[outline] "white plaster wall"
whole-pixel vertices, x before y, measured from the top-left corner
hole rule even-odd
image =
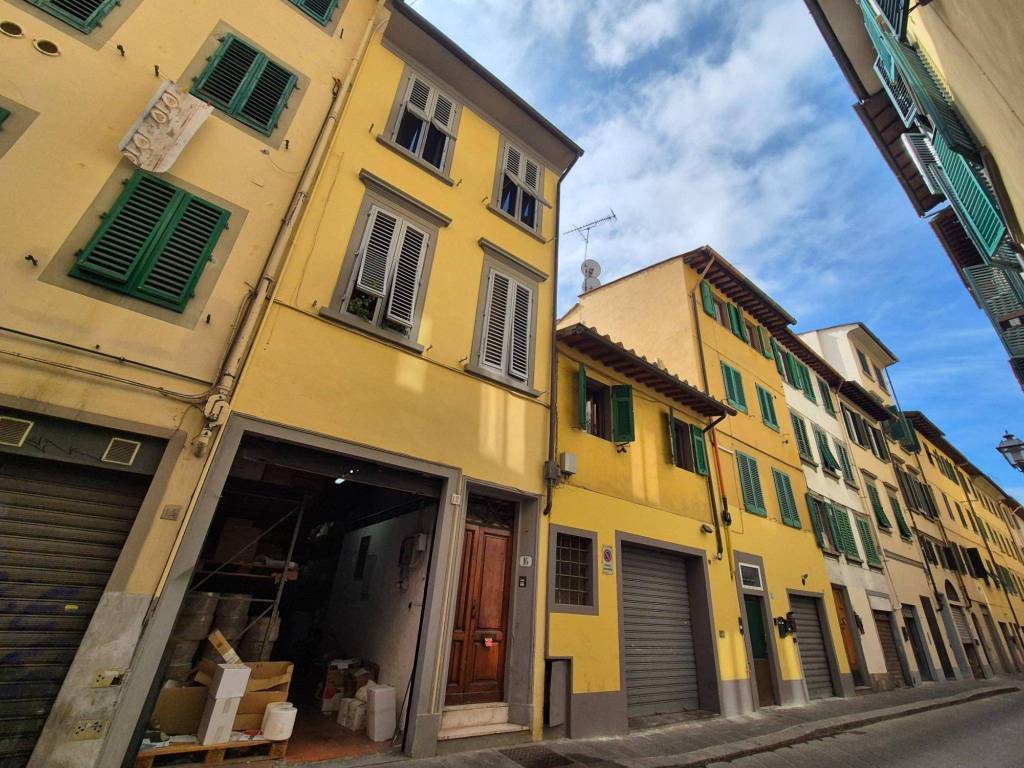
[[[359,658],[380,664],[380,683],[394,686],[396,693],[396,702],[400,713],[413,667],[429,558],[430,536],[416,568],[411,569],[404,584],[400,583],[399,559],[402,542],[407,536],[432,531],[434,511],[413,512],[350,532],[344,539],[329,606],[330,627],[342,640],[342,656]],[[363,580],[355,581],[353,577],[360,541],[365,536],[371,536]]]

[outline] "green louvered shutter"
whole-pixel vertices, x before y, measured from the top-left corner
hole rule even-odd
[[[786,374],[781,351],[773,336],[770,340],[770,344],[772,355],[774,359],[777,370],[780,376],[784,378]]]
[[[945,136],[937,131],[932,142],[936,156],[940,161],[942,173],[937,176],[940,185],[962,222],[972,235],[972,239],[987,256],[992,256],[1000,246],[1006,233],[1006,226],[987,181],[976,167],[963,155],[953,150]]]
[[[743,412],[747,412],[747,405],[744,392],[741,373],[724,362],[721,365],[725,387],[727,400],[735,407]]]
[[[667,417],[667,421],[669,440],[671,461],[674,466],[679,466],[679,451],[677,443],[676,428],[676,421],[674,417],[674,411],[670,407]]]
[[[814,386],[808,367],[805,364],[799,363],[802,380],[802,384],[801,387],[806,397],[812,402],[816,404],[817,402]]]
[[[729,303],[728,308],[730,327],[734,335],[746,341],[747,337],[746,329],[743,320],[742,311],[735,305]]]
[[[762,490],[757,463],[755,459],[737,451],[737,461],[739,466],[741,487],[743,493],[744,505],[748,511],[763,517],[767,515]]]
[[[813,429],[819,453],[821,457],[822,463],[826,469],[832,472],[839,472],[840,466],[829,446],[826,433],[822,430],[815,426]]]
[[[578,425],[580,429],[586,431],[588,427],[587,397],[587,371],[585,365],[580,363],[578,369],[577,379],[578,409]]]
[[[278,119],[297,83],[295,75],[248,44],[229,34],[222,39],[222,44],[196,82],[193,92],[227,114],[267,135],[272,134],[277,125]]]
[[[791,420],[798,449],[798,452],[801,457],[813,463],[814,458],[805,424],[802,418],[795,413],[791,411]]]
[[[611,387],[612,429],[614,443],[629,443],[634,441],[635,433],[632,385],[616,385]]]
[[[72,271],[72,275],[180,312],[185,308],[229,218],[227,211],[147,174],[136,172],[90,242],[80,254]]]
[[[783,523],[792,527],[798,528],[802,527],[793,493],[790,479],[785,473],[773,468],[772,473]]]
[[[338,0],[290,0],[293,4],[302,10],[319,24],[326,26],[329,22],[337,5]]]
[[[831,415],[836,416],[836,411],[835,404],[832,397],[831,391],[828,385],[824,380],[819,378],[818,380],[819,391],[821,395],[823,407]]]
[[[867,484],[867,489],[871,506],[875,516],[878,525],[882,528],[887,530],[891,529],[891,523],[886,515],[880,499],[879,494],[874,484]]]
[[[823,503],[825,518],[825,523],[827,526],[834,546],[836,550],[841,552],[845,551],[845,545],[842,534],[842,531],[838,522],[838,516],[837,511],[834,506],[826,500]]]
[[[846,510],[833,506],[833,516],[839,536],[839,540],[842,544],[842,550],[849,559],[860,562],[860,557],[850,521],[849,516]]]
[[[119,0],[29,0],[29,2],[78,30],[87,34],[100,25],[103,19],[115,6],[119,4]]]
[[[3,107],[0,107],[0,131],[3,131],[3,126],[5,122],[10,116],[11,112]]]
[[[757,330],[759,337],[761,351],[764,357],[768,359],[773,359],[773,351],[770,342],[773,340],[766,329],[761,326],[757,326]]]
[[[824,524],[820,515],[817,502],[814,497],[807,493],[805,499],[817,545],[823,550],[827,548],[827,541],[824,528]]]
[[[700,285],[703,309],[710,317],[716,317],[717,313],[712,291],[711,287],[706,281],[702,281]]]
[[[697,425],[690,425],[693,448],[694,462],[696,472],[701,475],[706,476],[709,474],[709,465],[704,431]]]
[[[839,459],[844,480],[847,484],[856,487],[856,480],[849,454],[845,445],[836,439],[835,443]]]
[[[778,430],[779,426],[776,415],[774,404],[774,397],[770,392],[759,385],[755,384],[763,423],[772,428]]]
[[[865,554],[866,559],[869,565],[881,566],[881,557],[868,520],[860,518],[856,520]]]
[[[860,0],[864,23],[879,59],[879,65],[890,79],[894,78],[896,72],[895,61],[889,42],[878,23],[877,18],[869,0]]]

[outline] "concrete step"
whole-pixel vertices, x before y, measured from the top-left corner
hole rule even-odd
[[[438,734],[438,741],[447,741],[505,734],[524,732],[529,730],[528,726],[505,722],[507,723],[491,723],[479,725],[466,726],[448,729],[442,729]]]
[[[495,703],[448,706],[443,709],[441,727],[442,731],[475,726],[504,724],[508,723],[508,704],[501,702]]]

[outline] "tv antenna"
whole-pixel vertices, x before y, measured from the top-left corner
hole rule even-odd
[[[586,261],[591,232],[596,227],[605,223],[618,220],[614,210],[610,209],[610,213],[608,216],[595,220],[568,230],[565,234],[577,233],[581,236],[585,243],[584,258]]]

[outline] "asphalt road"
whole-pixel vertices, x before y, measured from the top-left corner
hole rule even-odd
[[[861,728],[832,737],[745,758],[729,763],[716,763],[708,768],[1024,768],[1024,691],[932,711]]]

